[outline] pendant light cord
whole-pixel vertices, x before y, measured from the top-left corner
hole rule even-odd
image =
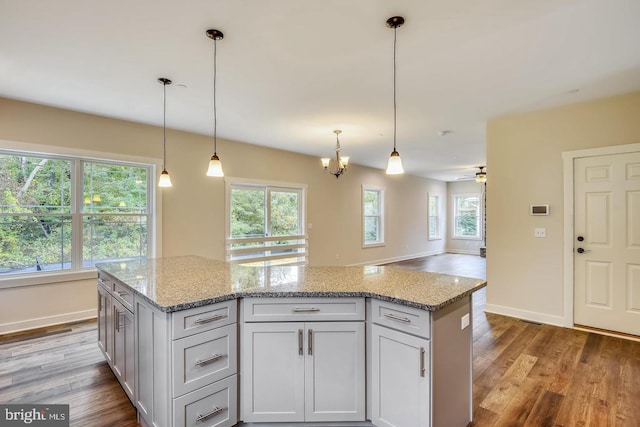
[[[166,86],[167,82],[163,82],[163,171],[166,171]]]
[[[397,117],[396,108],[396,38],[397,26],[394,26],[394,31],[393,64],[393,98],[394,120],[394,124],[393,147],[393,151],[396,152],[396,136],[397,122],[396,115]]]
[[[213,107],[214,129],[214,157],[217,153],[217,120],[216,97],[216,86],[217,64],[217,41],[214,37],[214,65],[213,88]]]

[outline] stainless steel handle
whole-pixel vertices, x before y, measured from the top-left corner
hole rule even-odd
[[[293,312],[297,313],[314,312],[319,312],[320,310],[320,308],[311,307],[307,308],[302,308],[298,307],[293,309]]]
[[[115,314],[113,319],[114,325],[115,330],[118,332],[120,331],[119,318],[119,310],[116,308],[114,308]]]
[[[123,298],[123,295],[128,295],[128,293],[126,292],[114,291],[119,297]]]
[[[208,364],[221,359],[225,357],[225,355],[215,354],[210,357],[205,359],[197,360],[195,364],[200,366]]]
[[[194,323],[199,324],[204,324],[223,319],[227,318],[227,315],[222,315],[218,314],[210,317],[198,319],[195,320]]]
[[[405,323],[411,323],[411,321],[409,318],[398,316],[390,313],[386,313],[385,312],[384,317],[388,318],[392,320],[399,321]]]
[[[313,355],[313,331],[314,330],[310,329],[308,331],[308,355]]]
[[[198,415],[195,421],[202,421],[209,418],[222,412],[226,408],[222,408],[214,407],[214,409],[210,412],[206,414],[202,415]]]
[[[421,377],[425,377],[426,368],[425,367],[425,354],[426,352],[423,346],[420,349],[420,375]]]
[[[304,356],[303,343],[303,331],[304,330],[300,329],[298,331],[298,354],[302,356],[303,354]]]

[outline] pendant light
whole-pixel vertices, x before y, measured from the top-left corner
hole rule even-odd
[[[386,171],[387,174],[403,174],[404,172],[400,155],[396,149],[396,125],[397,121],[396,116],[397,116],[396,109],[396,32],[397,28],[403,25],[405,20],[400,16],[396,16],[389,18],[386,22],[386,26],[389,28],[393,28],[394,32],[393,63],[393,109],[394,111],[393,150],[389,157],[388,164]]]
[[[161,187],[172,187],[171,180],[169,174],[166,169],[166,86],[171,84],[173,82],[166,78],[158,78],[159,83],[163,84],[163,169],[159,179],[158,186]]]
[[[206,31],[206,36],[214,41],[214,61],[213,84],[213,109],[214,131],[214,153],[209,162],[208,169],[206,175],[216,177],[223,177],[224,175],[221,162],[217,154],[217,121],[216,98],[216,85],[217,63],[217,41],[223,39],[224,35],[221,31],[214,29],[210,29]]]

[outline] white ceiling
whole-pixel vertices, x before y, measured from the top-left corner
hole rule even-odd
[[[397,30],[397,145],[407,173],[449,181],[475,174],[474,166],[485,165],[485,124],[491,117],[640,90],[640,0],[190,0],[186,1],[156,0],[0,0],[0,96],[162,126],[162,87],[156,79],[165,76],[175,82],[167,88],[167,127],[209,135],[213,133],[212,104],[213,44],[204,31],[215,27],[226,35],[218,44],[218,135],[223,138],[320,156],[330,156],[335,142],[334,129],[342,129],[341,144],[353,163],[384,169],[393,144],[393,100],[392,83],[393,31],[384,25],[389,16],[403,15],[407,23]],[[441,130],[454,131],[445,137],[439,136]]]

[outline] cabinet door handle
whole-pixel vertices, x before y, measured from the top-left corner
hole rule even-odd
[[[390,313],[386,313],[385,312],[384,317],[388,318],[392,320],[399,321],[405,323],[411,323],[411,321],[409,318],[398,316]]]
[[[424,347],[421,347],[420,350],[420,376],[424,378],[425,376],[426,369],[425,366],[425,354],[426,352]]]
[[[215,354],[210,357],[205,359],[197,360],[194,365],[202,366],[216,361],[221,359],[226,356],[225,355]]]
[[[202,421],[209,418],[222,412],[226,408],[222,408],[214,407],[214,409],[210,412],[206,414],[202,415],[198,415],[195,421]]]
[[[314,330],[310,329],[308,331],[308,355],[313,355],[313,331]]]
[[[113,319],[114,325],[114,329],[118,332],[120,331],[119,326],[120,328],[119,321],[119,310],[116,308],[114,308],[115,314]]]
[[[320,308],[310,307],[309,308],[303,307],[297,307],[293,309],[293,312],[298,313],[315,312],[319,312],[320,310]]]
[[[303,354],[304,356],[303,343],[303,331],[304,330],[300,329],[298,331],[298,354],[302,356]]]
[[[214,321],[224,319],[228,316],[224,315],[217,314],[206,318],[195,319],[194,323],[199,325],[209,323]]]

